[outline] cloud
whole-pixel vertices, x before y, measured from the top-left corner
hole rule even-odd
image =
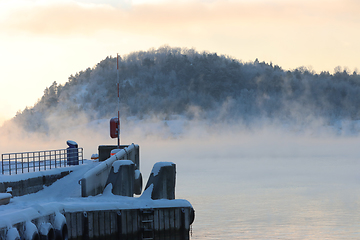
[[[227,124],[223,123],[211,124],[204,120],[185,120],[180,118],[168,121],[151,118],[150,119],[138,120],[123,119],[121,140],[122,144],[129,144],[133,142],[139,145],[146,154],[151,157],[151,162],[148,158],[143,164],[149,164],[149,169],[157,159],[167,159],[170,148],[173,153],[173,158],[178,160],[184,157],[184,150],[188,156],[210,159],[215,159],[220,157],[233,158],[290,158],[307,157],[358,157],[359,154],[357,150],[358,138],[346,133],[340,136],[336,133],[336,129],[325,125],[316,119],[304,128],[296,126],[285,126],[280,123],[273,123],[265,119],[259,120],[250,126],[241,123]],[[66,140],[75,140],[80,147],[84,147],[85,158],[90,158],[91,154],[96,153],[99,145],[116,144],[116,139],[111,139],[109,135],[109,119],[103,119],[90,121],[84,113],[80,112],[76,117],[72,116],[67,117],[54,115],[48,118],[49,131],[45,133],[27,132],[14,122],[8,121],[0,129],[0,153],[33,151],[66,148]]]
[[[360,36],[358,29],[360,22],[360,3],[354,0],[305,1],[265,0],[250,1],[246,0],[172,0],[146,1],[127,1],[117,4],[109,0],[100,4],[98,0],[86,1],[30,1],[25,4],[19,0],[13,0],[21,3],[8,6],[0,4],[0,36],[2,40],[11,35],[27,43],[31,39],[47,41],[59,40],[56,44],[61,45],[64,39],[68,39],[72,42],[91,45],[92,52],[104,48],[108,49],[106,54],[119,51],[124,54],[141,49],[142,50],[167,44],[182,47],[195,48],[200,51],[207,50],[229,55],[247,61],[257,58],[264,61],[276,63],[286,69],[292,69],[302,66],[311,66],[318,72],[325,70],[332,71],[337,65],[346,66],[353,70],[356,66]],[[64,43],[64,49],[71,49],[72,54],[83,47],[77,43],[75,48]]]
[[[12,11],[6,22],[7,24],[2,23],[3,27],[4,25],[10,29],[23,31],[34,34],[58,35],[79,34],[88,34],[98,29],[102,28],[103,21],[108,19],[109,12],[113,10],[110,6],[89,4],[86,5],[73,2],[65,2],[66,3],[38,4],[24,6]]]
[[[358,4],[354,1],[330,1],[304,2],[296,1],[288,2],[276,0],[278,1],[213,1],[209,2],[199,1],[177,1],[169,3],[164,1],[155,4],[137,3],[128,8],[116,8],[110,5],[102,4],[88,4],[76,2],[57,2],[49,4],[33,4],[13,9],[7,19],[1,25],[11,28],[35,34],[65,35],[70,34],[91,34],[100,30],[108,29],[134,33],[161,34],[178,33],[192,33],[208,31],[215,32],[225,30],[240,30],[249,26],[264,30],[269,27],[273,30],[280,27],[313,26],[324,24],[326,25],[334,23],[340,24],[344,23],[355,24],[360,18]]]

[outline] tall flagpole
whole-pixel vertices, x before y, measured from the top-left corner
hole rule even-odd
[[[117,52],[117,78],[118,84],[117,82],[118,92],[118,124],[117,128],[118,134],[117,133],[118,143],[118,147],[120,150],[120,86],[119,69],[119,55]]]

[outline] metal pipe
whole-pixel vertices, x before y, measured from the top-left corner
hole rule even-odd
[[[118,87],[118,132],[117,136],[118,140],[118,147],[120,150],[120,86],[119,69],[119,55],[117,52],[117,79],[118,85],[117,83]]]

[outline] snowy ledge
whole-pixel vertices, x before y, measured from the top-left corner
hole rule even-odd
[[[17,205],[12,206],[12,203],[0,207],[0,227],[9,226],[24,221],[24,219],[34,219],[46,215],[48,215],[59,212],[84,212],[93,211],[116,210],[138,209],[151,208],[187,208],[193,206],[186,200],[181,199],[169,200],[165,199],[155,200],[144,198],[139,198],[118,196],[107,193],[107,194],[82,198],[71,198],[58,202],[38,203],[34,202],[34,205],[28,206],[27,208],[19,209]]]
[[[76,198],[68,199],[68,202],[63,202],[63,206],[64,210],[68,212],[87,211],[109,210],[120,209],[130,209],[153,208],[161,208],[184,207],[192,207],[189,201],[182,199],[172,199],[174,200],[163,199],[155,200],[151,199],[152,186],[145,190],[140,197],[130,197],[114,195],[112,192],[112,186],[110,183],[105,189],[103,194],[100,194],[96,196],[92,196],[84,198]]]

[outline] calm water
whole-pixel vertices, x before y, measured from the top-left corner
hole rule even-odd
[[[188,199],[194,206],[196,213],[196,218],[193,228],[192,239],[360,239],[360,165],[358,159],[331,159],[327,158],[297,159],[235,159],[201,160],[188,162],[184,160],[187,166],[191,164],[194,168],[183,167],[178,163],[177,197]]]
[[[170,161],[177,164],[176,198],[188,199],[194,208],[196,216],[193,225],[192,239],[204,239],[208,240],[223,239],[360,239],[360,140],[358,136],[341,136],[320,128],[315,131],[289,131],[283,128],[269,127],[253,130],[243,130],[234,126],[212,126],[208,128],[197,125],[178,138],[168,139],[147,139],[139,142],[141,149],[141,169],[145,182],[154,163],[160,161]]]
[[[292,159],[286,158],[241,158],[231,159],[227,158],[211,159],[190,159],[177,162],[177,198],[189,199],[196,211],[196,219],[193,225],[192,239],[360,239],[360,164],[358,159],[320,158],[298,158]]]

